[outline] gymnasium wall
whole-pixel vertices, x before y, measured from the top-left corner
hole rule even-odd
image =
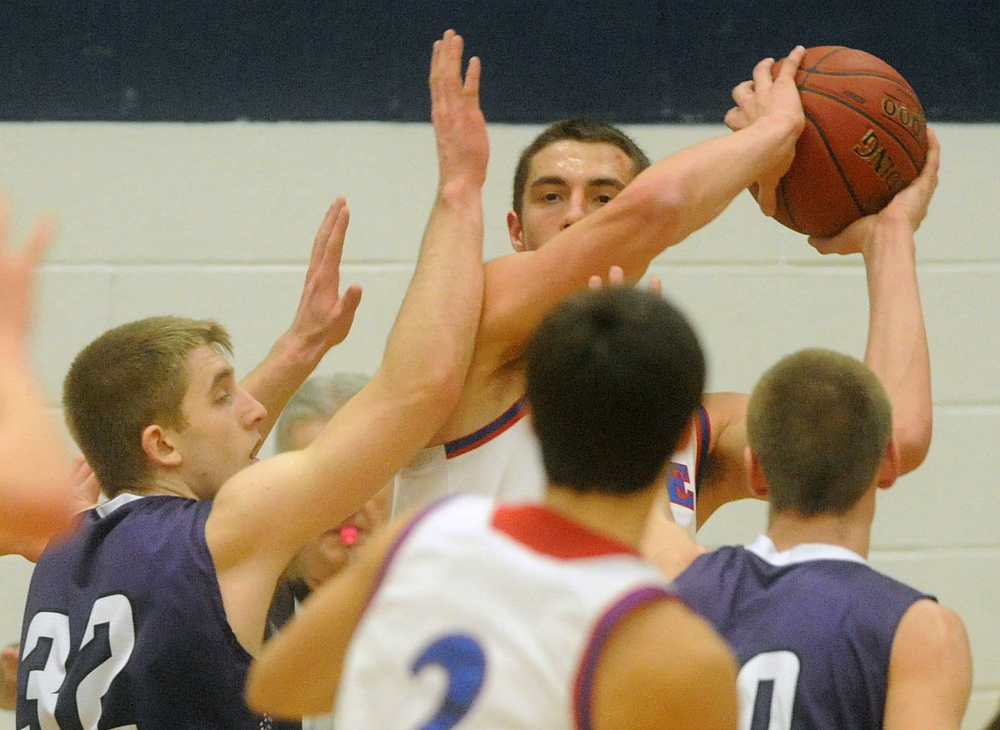
[[[938,595],[962,614],[970,628],[976,665],[975,690],[965,729],[981,728],[1000,703],[1000,644],[995,609],[1000,603],[1000,498],[993,487],[1000,481],[994,434],[1000,433],[1000,380],[993,372],[1000,350],[995,314],[1000,304],[1000,197],[994,173],[1000,162],[1000,17],[994,0],[760,3],[747,0],[632,0],[628,3],[441,0],[240,0],[178,0],[166,4],[131,0],[10,0],[0,4],[0,187],[9,193],[19,234],[42,209],[58,212],[60,236],[42,275],[34,357],[55,408],[63,375],[77,350],[110,326],[147,315],[168,313],[217,317],[234,332],[237,370],[250,369],[291,321],[315,228],[333,196],[346,194],[353,212],[343,276],[366,290],[354,332],[319,369],[373,371],[408,280],[436,181],[425,81],[430,41],[455,26],[484,61],[483,100],[494,148],[486,191],[488,257],[508,252],[504,223],[515,157],[545,121],[586,112],[623,123],[654,158],[717,133],[732,89],[763,55],[781,56],[795,44],[861,47],[886,59],[911,81],[944,145],[941,182],[931,215],[918,235],[921,281],[931,345],[936,406],[934,443],[926,464],[881,497],[872,559],[877,567]],[[744,194],[715,223],[658,259],[652,269],[697,322],[709,351],[712,389],[747,390],[774,360],[805,345],[824,345],[862,356],[867,324],[866,289],[860,260],[820,258],[797,236],[762,217]],[[16,641],[30,565],[18,558],[0,558],[0,642]],[[747,540],[764,526],[761,504],[745,502],[727,507],[710,521],[701,536],[709,544]],[[13,715],[0,712],[0,729],[13,727]]]
[[[44,209],[58,212],[60,233],[41,278],[34,355],[46,389],[55,405],[63,375],[76,351],[108,327],[143,316],[168,313],[220,319],[234,333],[237,372],[248,372],[291,321],[315,229],[332,197],[345,194],[353,212],[342,279],[364,285],[364,296],[353,333],[321,363],[323,374],[345,369],[372,373],[406,285],[437,180],[432,131],[427,124],[351,123],[212,124],[0,123],[0,187],[8,191],[18,234]],[[919,272],[931,347],[935,406],[935,438],[926,464],[881,496],[872,559],[877,567],[935,594],[966,618],[975,657],[975,691],[966,730],[979,728],[1000,703],[1000,650],[995,609],[1000,603],[1000,494],[996,434],[1000,433],[1000,331],[995,324],[1000,305],[1000,200],[994,171],[1000,167],[1000,127],[993,125],[937,124],[944,151],[940,184],[930,215],[918,234]],[[666,291],[692,315],[708,348],[711,390],[748,390],[762,371],[781,356],[804,346],[821,345],[862,356],[867,328],[866,286],[859,258],[821,258],[799,237],[759,214],[749,194],[742,194],[718,220],[657,259],[650,272],[663,276]],[[492,124],[492,157],[485,192],[487,257],[508,252],[504,220],[516,155],[541,127]],[[18,557],[0,558],[0,642],[15,641],[31,566]],[[708,544],[746,541],[764,527],[760,503],[741,502],[721,510],[701,533]],[[654,158],[726,130],[720,125],[626,127]],[[0,727],[13,727],[12,716],[0,714]]]

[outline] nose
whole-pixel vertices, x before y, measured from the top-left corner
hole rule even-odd
[[[247,401],[244,418],[247,428],[253,428],[267,417],[267,409],[254,397],[244,391]]]
[[[588,212],[586,206],[584,198],[582,194],[573,194],[570,198],[566,207],[561,228],[563,230],[586,216]]]

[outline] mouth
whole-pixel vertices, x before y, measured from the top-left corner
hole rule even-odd
[[[264,438],[259,438],[254,447],[250,453],[250,460],[254,462],[259,461],[258,454],[264,442]]]

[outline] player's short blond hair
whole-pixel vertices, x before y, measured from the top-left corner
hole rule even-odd
[[[768,484],[771,508],[775,512],[794,510],[802,514],[841,513],[851,508],[871,486],[892,435],[891,405],[879,380],[867,366],[851,357],[825,349],[807,349],[784,358],[766,372],[753,390],[747,412],[747,440],[758,460]]]
[[[63,403],[69,429],[108,497],[112,497],[123,491],[141,491],[151,468],[142,446],[142,434],[145,428],[154,423],[177,429],[187,427],[181,405],[188,386],[188,357],[199,347],[208,346],[229,357],[232,351],[229,334],[215,321],[165,316],[149,318],[125,324],[105,332],[77,355],[64,381]]]

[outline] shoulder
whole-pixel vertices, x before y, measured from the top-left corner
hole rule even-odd
[[[699,727],[708,728],[736,726],[736,663],[729,649],[708,623],[678,600],[661,600],[640,606],[625,616],[612,631],[599,660],[593,698],[594,727],[600,729],[620,727],[646,728],[669,726],[675,728]]]
[[[935,728],[959,728],[971,693],[972,677],[972,658],[964,622],[954,611],[929,599],[921,599],[912,604],[899,623],[892,645],[885,710],[884,727],[888,730]]]
[[[915,601],[904,614],[897,629],[893,644],[893,662],[902,657],[914,658],[918,656],[931,661],[947,656],[968,653],[968,638],[964,622],[955,611],[930,599],[922,599]]]

